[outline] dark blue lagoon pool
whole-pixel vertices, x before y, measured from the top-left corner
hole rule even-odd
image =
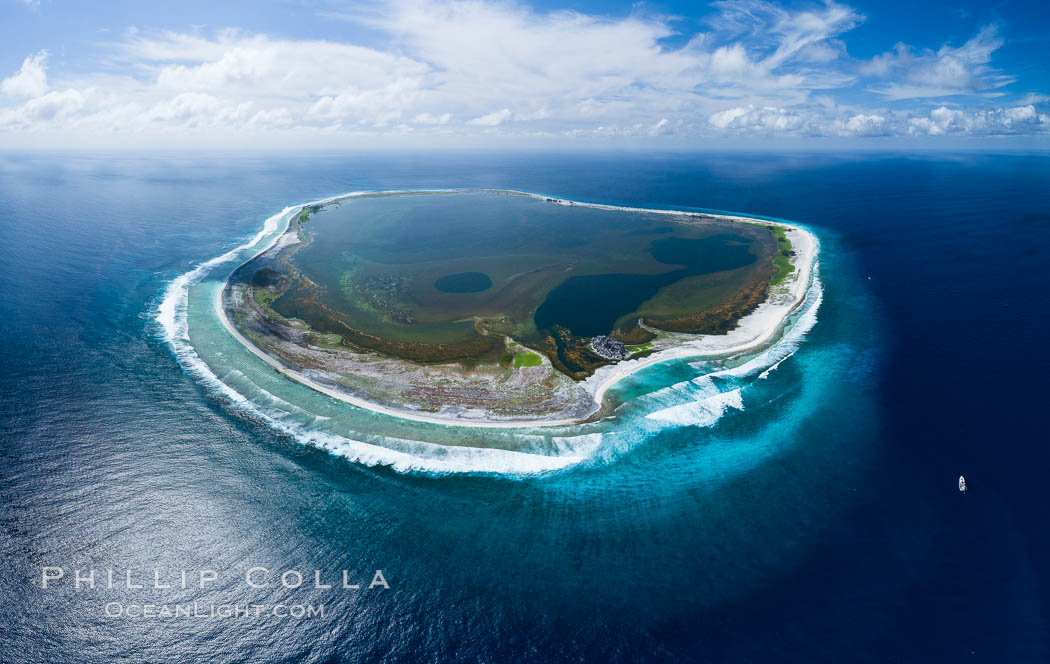
[[[461,272],[441,277],[434,282],[434,287],[441,292],[450,293],[471,293],[480,292],[491,288],[493,283],[490,276],[481,272]]]

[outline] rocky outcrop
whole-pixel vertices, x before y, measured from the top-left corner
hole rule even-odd
[[[616,361],[627,359],[629,355],[624,344],[608,336],[600,335],[592,338],[590,342],[590,349],[596,354],[606,359]]]

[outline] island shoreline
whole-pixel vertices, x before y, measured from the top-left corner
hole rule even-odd
[[[780,221],[728,214],[642,208],[583,202],[510,189],[427,189],[358,191],[291,206],[287,210],[283,226],[266,245],[260,248],[226,275],[217,290],[213,305],[223,327],[248,350],[287,378],[340,401],[379,414],[406,420],[453,427],[521,429],[566,427],[585,424],[603,410],[605,393],[617,383],[640,370],[674,359],[730,357],[756,351],[770,343],[805,299],[816,275],[819,243],[815,235],[802,227]],[[796,274],[791,277],[790,293],[791,299],[789,306],[771,304],[772,293],[759,305],[759,309],[742,317],[734,329],[723,335],[697,335],[697,339],[677,347],[659,351],[647,357],[603,367],[580,384],[594,401],[594,408],[584,417],[556,419],[453,419],[422,414],[413,410],[393,408],[329,388],[290,368],[266,353],[237,330],[227,316],[223,304],[223,295],[233,274],[242,266],[269,250],[287,233],[292,220],[305,208],[370,195],[410,193],[454,193],[461,191],[475,191],[521,195],[556,204],[641,213],[711,217],[740,223],[774,225],[796,232],[803,246],[792,245],[797,251]],[[763,323],[755,336],[737,342],[731,337],[753,334],[755,330],[747,330],[757,322]],[[709,345],[718,339],[731,341],[728,346]],[[779,306],[782,310],[768,312],[769,306]]]

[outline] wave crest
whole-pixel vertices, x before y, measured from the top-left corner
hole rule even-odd
[[[781,338],[768,349],[737,367],[715,371],[643,395],[637,399],[650,407],[644,417],[617,418],[617,424],[625,421],[634,431],[619,430],[567,436],[541,436],[543,452],[519,451],[499,448],[450,445],[385,436],[341,435],[318,428],[331,418],[311,413],[263,389],[238,371],[269,404],[265,406],[251,399],[219,377],[191,344],[188,309],[190,289],[218,267],[228,262],[239,265],[250,252],[260,253],[268,249],[302,208],[369,192],[353,193],[288,207],[266,219],[262,229],[249,240],[175,278],[165,290],[154,314],[162,339],[170,345],[178,362],[200,385],[235,409],[300,442],[363,465],[388,467],[396,471],[435,474],[495,474],[511,476],[525,476],[558,471],[582,465],[607,462],[648,439],[654,431],[671,426],[714,426],[729,409],[743,410],[746,384],[739,385],[740,380],[756,375],[762,380],[794,354],[816,321],[816,312],[822,299],[822,288],[815,272],[812,285],[793,322],[789,321]],[[689,364],[700,370],[710,367],[702,362]],[[531,437],[523,434],[517,437],[524,441]],[[260,246],[271,235],[271,242]]]

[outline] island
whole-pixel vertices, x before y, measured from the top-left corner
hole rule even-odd
[[[725,356],[755,351],[772,342],[805,296],[815,270],[818,244],[810,232],[791,224],[739,216],[590,204],[509,190],[362,192],[295,207],[288,215],[285,232],[230,274],[217,295],[216,310],[227,330],[280,374],[343,401],[384,414],[453,425],[514,427],[571,424],[601,417],[612,407],[603,399],[608,388],[626,375],[657,362],[682,357]]]

